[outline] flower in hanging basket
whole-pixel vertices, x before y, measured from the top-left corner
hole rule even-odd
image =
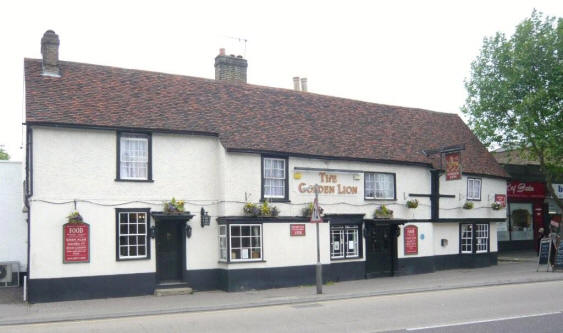
[[[170,214],[179,213],[184,212],[184,201],[180,200],[176,201],[177,200],[173,197],[170,201],[164,203],[164,212]]]
[[[69,216],[68,214],[67,219],[69,223],[81,223],[83,222],[83,218],[82,217],[79,213],[78,211],[73,211]]]
[[[413,209],[418,207],[419,201],[416,199],[412,199],[414,200],[407,200],[406,204],[407,208],[413,208]]]
[[[313,207],[314,209],[312,201],[305,206],[305,207],[301,209],[301,212],[303,217],[311,217],[312,215],[313,209]],[[322,215],[324,211],[325,210],[321,207],[319,207],[320,209],[320,214]]]
[[[392,218],[393,216],[393,210],[388,209],[385,205],[381,205],[380,207],[375,210],[375,218]]]
[[[494,202],[491,204],[491,208],[494,210],[500,210],[502,208],[502,204],[499,202]]]
[[[468,201],[463,205],[463,209],[467,209],[468,210],[474,208],[474,204],[475,203]]]

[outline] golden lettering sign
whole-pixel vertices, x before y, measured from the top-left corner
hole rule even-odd
[[[358,186],[353,186],[345,185],[338,183],[337,175],[331,174],[324,172],[319,172],[320,181],[321,185],[318,185],[318,194],[358,194]],[[314,185],[309,185],[304,182],[298,184],[298,191],[301,193],[315,193]]]

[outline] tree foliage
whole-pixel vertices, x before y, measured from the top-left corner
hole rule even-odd
[[[9,154],[4,150],[2,146],[0,146],[0,160],[9,160],[10,158]]]
[[[470,78],[466,79],[465,85],[468,92],[468,97],[461,111],[468,117],[470,126],[483,143],[488,146],[493,145],[520,151],[528,158],[539,162],[541,170],[545,176],[548,189],[562,210],[563,204],[553,193],[552,180],[563,175],[563,63],[562,59],[563,47],[563,18],[545,17],[534,9],[531,16],[516,26],[515,32],[510,38],[499,32],[495,36],[485,38],[480,54],[472,63]]]

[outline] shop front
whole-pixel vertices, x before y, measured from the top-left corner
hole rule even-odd
[[[545,183],[537,182],[532,182],[510,181],[507,186],[507,196],[508,202],[507,217],[506,221],[498,224],[498,233],[499,251],[524,250],[536,250],[539,229],[544,226],[544,221],[546,214],[544,201],[546,196]]]

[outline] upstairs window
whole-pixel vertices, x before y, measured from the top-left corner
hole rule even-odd
[[[480,201],[481,199],[481,179],[475,178],[468,178],[467,185],[467,199],[469,200],[473,200]]]
[[[263,199],[288,200],[287,191],[288,182],[287,184],[287,159],[283,158],[263,157],[263,177],[262,181],[263,187]]]
[[[365,182],[364,193],[366,199],[388,199],[395,200],[395,174],[389,173],[364,173]]]
[[[151,160],[151,136],[147,134],[119,133],[118,136],[118,157],[117,180],[144,181],[150,181],[152,177]]]

